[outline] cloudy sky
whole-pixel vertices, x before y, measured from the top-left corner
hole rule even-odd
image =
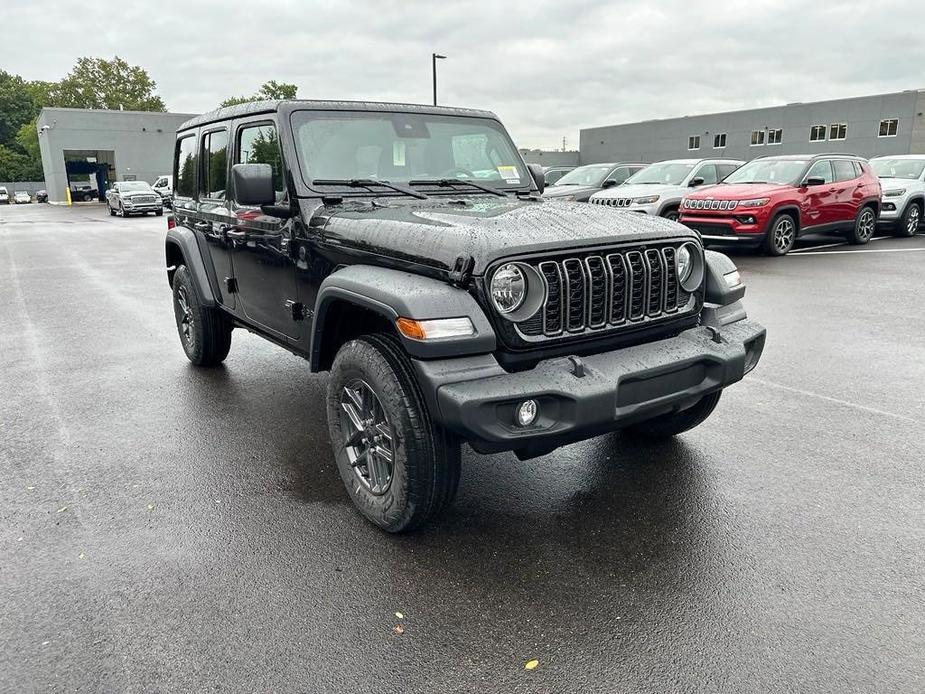
[[[118,56],[148,69],[170,111],[196,113],[208,110],[229,95],[253,93],[267,79],[297,83],[302,98],[430,102],[431,94],[430,54],[435,51],[449,56],[438,64],[440,103],[493,109],[504,120],[520,147],[559,148],[564,136],[576,148],[581,127],[799,101],[809,101],[925,87],[925,0],[773,0],[692,2],[688,0],[504,0],[429,0],[354,0],[350,2],[295,0],[165,0],[94,3],[54,0],[4,0],[0,68],[30,79],[56,80],[65,74],[80,55]]]

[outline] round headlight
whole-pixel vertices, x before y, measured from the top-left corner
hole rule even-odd
[[[691,254],[687,245],[684,245],[679,248],[676,256],[677,262],[677,267],[678,281],[683,284],[690,276],[693,266],[691,260]]]
[[[502,314],[507,314],[519,308],[524,302],[526,295],[526,282],[524,274],[517,265],[510,263],[502,266],[494,273],[490,285],[490,295],[496,309]]]

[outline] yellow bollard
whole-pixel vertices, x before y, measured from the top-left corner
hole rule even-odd
[[[66,205],[71,207],[72,203],[70,187],[68,185],[66,188]]]

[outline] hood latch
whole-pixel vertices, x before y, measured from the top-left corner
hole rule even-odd
[[[473,256],[461,256],[456,257],[453,270],[449,274],[449,279],[452,284],[463,288],[467,286],[470,280],[475,263]]]

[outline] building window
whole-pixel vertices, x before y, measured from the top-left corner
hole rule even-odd
[[[898,125],[898,119],[885,119],[880,121],[879,130],[879,137],[892,137],[897,135]]]
[[[782,143],[782,129],[779,128],[775,129],[769,129],[767,135],[767,141],[768,145],[777,145]]]
[[[843,123],[832,123],[829,128],[829,140],[845,140],[847,132],[847,124]]]
[[[727,134],[725,133],[718,133],[714,135],[714,143],[713,147],[718,149],[719,148],[725,148],[726,144]]]
[[[699,134],[694,136],[690,136],[688,142],[688,150],[700,150],[700,138]]]
[[[750,142],[751,146],[761,146],[765,144],[765,130],[757,130],[751,132],[751,140]]]
[[[809,141],[812,142],[823,141],[826,139],[827,127],[824,125],[815,125],[811,127]]]

